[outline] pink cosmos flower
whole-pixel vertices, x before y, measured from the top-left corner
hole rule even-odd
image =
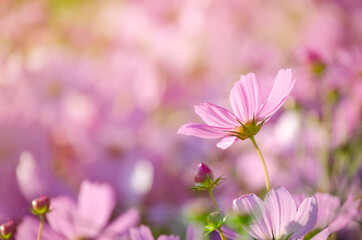
[[[104,184],[92,183],[88,181],[84,181],[81,185],[80,192],[78,198],[78,203],[69,197],[63,196],[51,199],[50,212],[46,215],[49,225],[44,225],[44,234],[42,239],[46,240],[81,239],[88,239],[105,240],[114,239],[119,236],[126,235],[129,228],[137,224],[139,220],[139,214],[137,210],[131,209],[119,217],[109,224],[107,224],[111,215],[116,202],[115,194],[112,189],[108,184]],[[17,231],[17,239],[36,239],[39,221],[29,217],[23,220]]]
[[[249,214],[252,218],[251,222],[246,229],[250,236],[258,240],[287,239],[292,240],[301,238],[312,230],[316,223],[318,214],[318,207],[316,197],[305,198],[304,200],[298,208],[291,194],[284,187],[279,187],[271,190],[267,195],[264,202],[254,194],[249,194],[241,196],[233,201],[233,206],[234,212],[241,214]]]
[[[282,106],[293,87],[295,81],[292,78],[292,73],[290,69],[281,69],[278,73],[269,96],[262,105],[262,101],[260,85],[254,73],[250,73],[246,75],[241,76],[240,81],[236,82],[231,91],[230,96],[230,103],[234,114],[226,109],[210,103],[205,103],[195,106],[195,112],[204,120],[206,124],[192,123],[185,124],[178,129],[178,134],[190,135],[205,138],[223,138],[216,146],[222,149],[225,149],[232,145],[238,138],[243,140],[258,133],[263,123],[267,120]]]

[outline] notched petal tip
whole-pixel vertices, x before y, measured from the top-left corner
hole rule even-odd
[[[292,73],[291,69],[280,69],[275,79],[273,87],[266,102],[263,104],[257,114],[258,118],[263,119],[269,118],[270,117],[277,111],[278,111],[286,100],[292,89],[294,85],[295,81],[292,77]]]
[[[256,76],[255,73],[251,72],[245,75],[241,75],[240,77],[240,81],[245,81],[249,80],[254,81],[256,80]]]
[[[301,204],[297,212],[294,222],[289,227],[288,233],[289,232],[293,232],[291,239],[297,239],[305,235],[311,231],[314,227],[316,225],[318,214],[318,207],[317,200],[315,196],[307,198],[305,198],[303,202]]]

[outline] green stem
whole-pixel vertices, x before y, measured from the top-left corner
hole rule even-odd
[[[41,214],[40,217],[40,222],[38,236],[37,240],[41,240],[43,227],[44,221],[44,214]]]
[[[213,193],[211,188],[208,190],[214,206],[217,212],[220,212],[217,206]],[[221,227],[218,227],[219,233],[222,240],[226,240],[226,239],[223,234]]]
[[[222,240],[226,240],[226,239],[223,234],[221,227],[218,227],[219,233]]]
[[[267,167],[262,154],[255,140],[254,136],[251,136],[250,138],[255,148],[258,153],[262,163],[264,170],[264,172],[266,180],[266,188],[268,192],[270,189],[269,176],[268,172]]]
[[[212,190],[213,189],[210,189],[208,190],[211,198],[214,206],[217,212],[219,212],[219,210],[216,203]]]

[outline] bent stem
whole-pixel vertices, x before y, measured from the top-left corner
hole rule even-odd
[[[216,203],[211,187],[208,191],[212,200],[214,206],[217,212],[219,212],[219,210]],[[219,233],[222,240],[226,240],[226,239],[223,234],[221,227],[218,227]]]
[[[250,138],[255,148],[258,153],[262,163],[264,170],[264,172],[266,180],[266,188],[268,192],[270,189],[269,176],[268,172],[267,167],[262,154],[255,140],[254,136],[250,136]]]
[[[37,240],[41,240],[43,227],[44,221],[44,214],[41,214],[40,217],[40,222],[38,236]]]

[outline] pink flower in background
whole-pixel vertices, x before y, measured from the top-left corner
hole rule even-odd
[[[149,227],[142,225],[138,228],[136,228],[130,229],[130,234],[131,240],[154,240],[154,238],[149,228]],[[158,237],[157,240],[179,240],[181,239],[177,236],[172,235],[168,236],[164,235],[162,235]]]
[[[258,133],[262,124],[267,120],[282,106],[290,92],[295,82],[292,78],[292,73],[290,69],[285,70],[281,69],[278,73],[269,96],[266,101],[262,105],[260,84],[253,72],[246,75],[242,75],[239,81],[233,87],[230,94],[230,103],[234,114],[226,109],[210,103],[205,103],[195,106],[195,111],[207,124],[191,123],[185,124],[178,129],[178,134],[190,135],[205,138],[223,138],[216,146],[222,149],[225,149],[232,145],[238,138],[243,140]]]
[[[284,187],[279,187],[271,190],[267,195],[264,202],[254,194],[249,194],[241,196],[233,201],[233,208],[235,213],[242,214],[249,214],[252,218],[251,222],[246,230],[253,238],[265,240],[278,239],[287,239],[291,240],[300,238],[310,232],[316,224],[318,213],[318,207],[316,197],[305,198],[304,200],[298,208],[291,194]]]
[[[323,230],[316,235],[311,239],[318,240],[327,239],[330,234],[338,231],[344,228],[356,218],[359,214],[358,209],[360,203],[360,199],[356,200],[353,199],[352,195],[349,195],[347,200],[341,207],[341,202],[339,198],[331,195],[327,193],[318,193],[315,195],[318,203],[318,219],[314,230]]]
[[[71,198],[63,196],[51,199],[51,211],[46,215],[49,225],[45,225],[43,239],[47,240],[62,239],[93,239],[102,240],[115,239],[116,236],[127,234],[128,229],[138,223],[139,219],[139,214],[137,210],[131,209],[116,219],[108,225],[107,224],[110,218],[116,203],[115,194],[110,186],[105,184],[92,183],[88,181],[84,181],[81,185],[77,204]],[[36,239],[37,233],[37,226],[39,223],[31,218],[26,218],[18,228],[17,239]]]
[[[142,225],[138,228],[131,228],[130,231],[130,236],[131,240],[153,240],[155,239],[152,234],[149,227],[144,225]],[[194,235],[193,227],[189,226],[186,233],[185,240],[192,240],[196,239]],[[180,237],[173,235],[168,235],[170,236],[164,235],[162,235],[158,237],[157,240],[180,240]]]

